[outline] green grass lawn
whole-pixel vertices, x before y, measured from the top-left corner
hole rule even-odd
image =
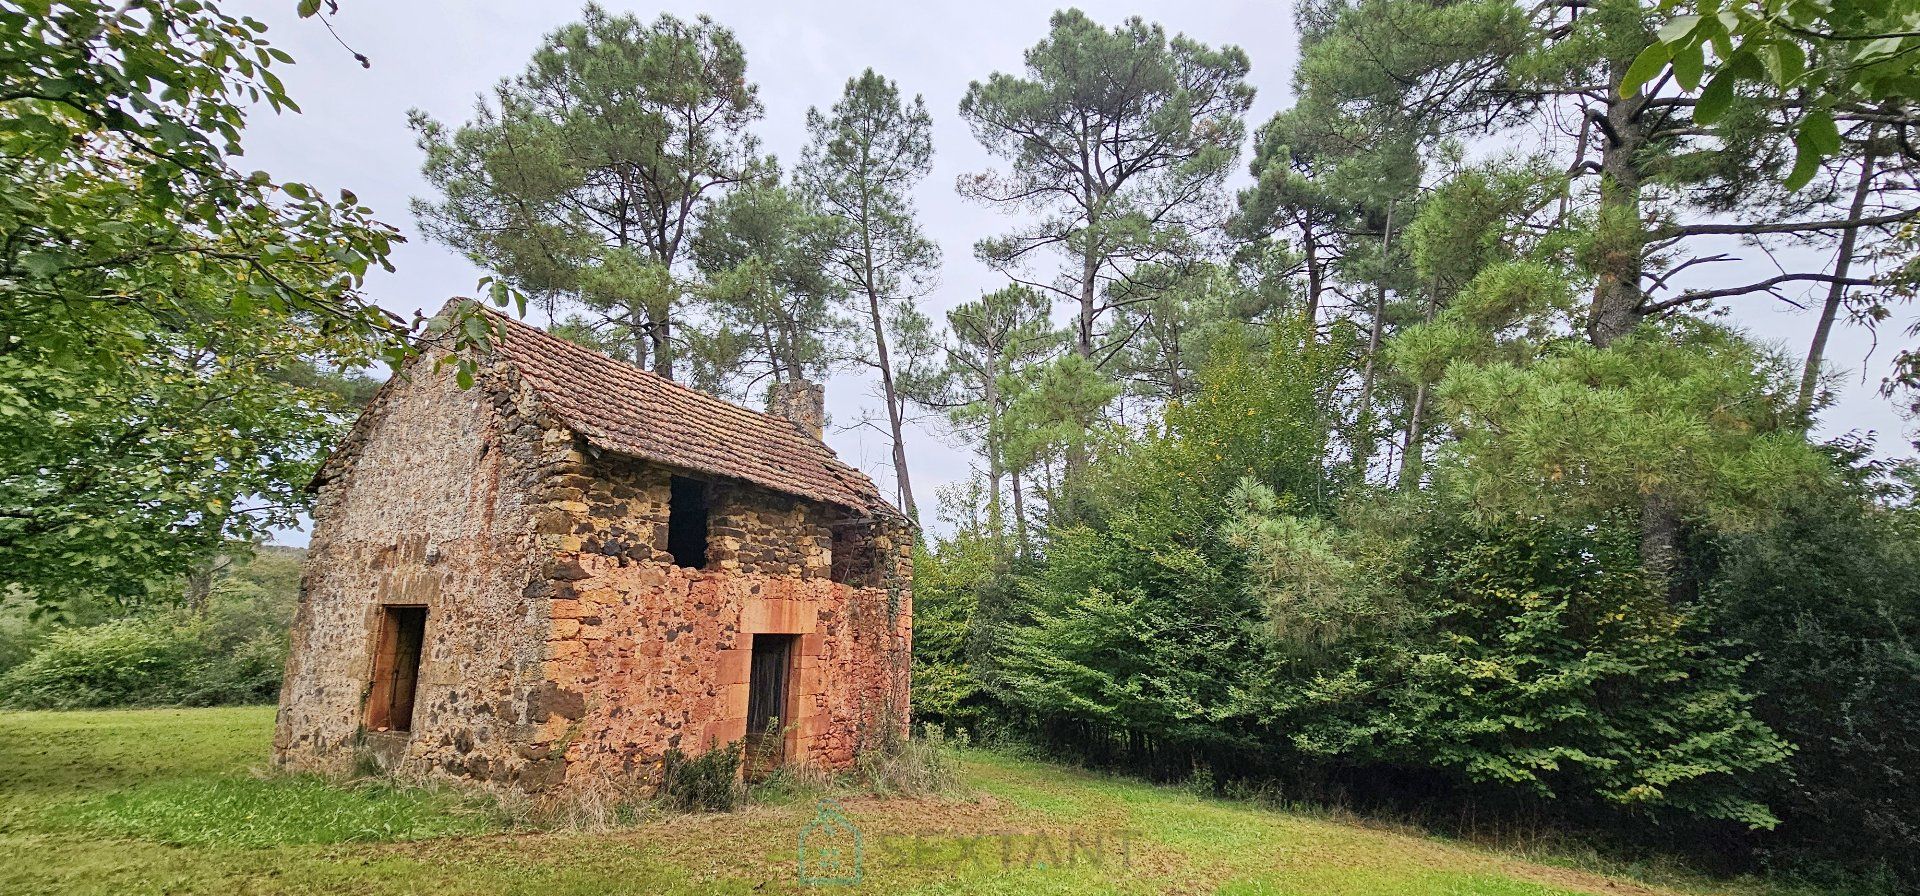
[[[964,754],[961,789],[946,797],[888,800],[845,794],[839,804],[862,836],[859,885],[803,886],[796,876],[796,837],[817,811],[811,800],[754,807],[728,815],[672,816],[605,833],[528,829],[487,801],[455,792],[371,784],[345,785],[265,773],[272,708],[0,713],[0,878],[0,894],[87,893],[568,894],[651,894],[821,892],[1050,894],[1093,893],[1351,894],[1355,896],[1543,896],[1573,893],[1639,894],[1760,892],[1736,887],[1665,889],[1407,835],[1191,796],[1181,791],[974,751]]]

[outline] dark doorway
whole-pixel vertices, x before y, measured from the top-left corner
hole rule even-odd
[[[708,488],[706,483],[699,480],[676,476],[671,479],[671,494],[669,508],[667,551],[671,554],[676,565],[689,568],[703,568],[707,561],[709,520]]]
[[[747,758],[749,776],[770,770],[784,762],[784,735],[782,729],[793,722],[788,716],[789,681],[794,635],[753,635],[747,715]]]
[[[410,731],[423,647],[427,608],[423,606],[389,606],[383,608],[367,711],[367,726],[374,730]]]

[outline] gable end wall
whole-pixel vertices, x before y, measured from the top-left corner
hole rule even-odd
[[[533,523],[547,463],[571,449],[571,435],[546,430],[522,413],[524,398],[500,370],[483,371],[482,386],[458,389],[451,366],[436,371],[433,358],[420,358],[399,376],[341,451],[347,458],[316,492],[314,523],[275,736],[275,758],[288,768],[343,773],[365,757],[414,775],[437,771],[486,778],[553,775],[557,770],[522,748],[533,729],[543,668],[548,605],[526,593],[539,576],[541,544]],[[426,605],[428,612],[411,735],[363,730],[365,708],[381,617],[385,605]]]

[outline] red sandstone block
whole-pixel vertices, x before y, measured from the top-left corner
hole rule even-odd
[[[581,629],[581,625],[576,619],[566,618],[556,618],[553,622],[552,638],[559,640],[564,640],[576,637]]]
[[[728,716],[738,716],[744,719],[747,709],[749,687],[747,683],[724,684],[721,689],[722,703]]]
[[[563,598],[554,598],[549,601],[550,613],[553,619],[576,618],[581,614],[578,600]]]
[[[747,649],[727,649],[718,651],[715,679],[722,684],[747,684],[750,680],[751,651]]]
[[[791,600],[780,600],[772,604],[770,608],[771,621],[778,626],[775,631],[790,633],[799,633],[811,627],[806,624],[812,621],[799,612],[804,608],[801,603]]]
[[[617,562],[615,558],[599,554],[589,553],[583,553],[577,558],[583,568],[595,577],[603,575],[609,571],[617,568]]]
[[[753,632],[769,632],[774,630],[770,628],[771,622],[771,608],[768,601],[764,598],[750,598],[745,606],[741,618],[741,626],[744,631]]]

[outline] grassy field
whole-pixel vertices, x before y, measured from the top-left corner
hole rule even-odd
[[[1666,888],[1533,862],[1429,839],[1190,796],[1184,792],[973,751],[962,759],[962,787],[948,797],[887,800],[846,793],[839,803],[861,834],[860,884],[803,886],[796,871],[797,835],[817,813],[812,798],[722,815],[670,816],[609,832],[531,830],[489,802],[448,792],[369,784],[345,785],[263,773],[273,712],[269,707],[220,709],[0,713],[0,856],[0,893],[181,893],[634,894],[829,892],[996,894],[1157,893],[1539,896],[1574,893],[1653,894],[1755,893],[1751,888]]]

